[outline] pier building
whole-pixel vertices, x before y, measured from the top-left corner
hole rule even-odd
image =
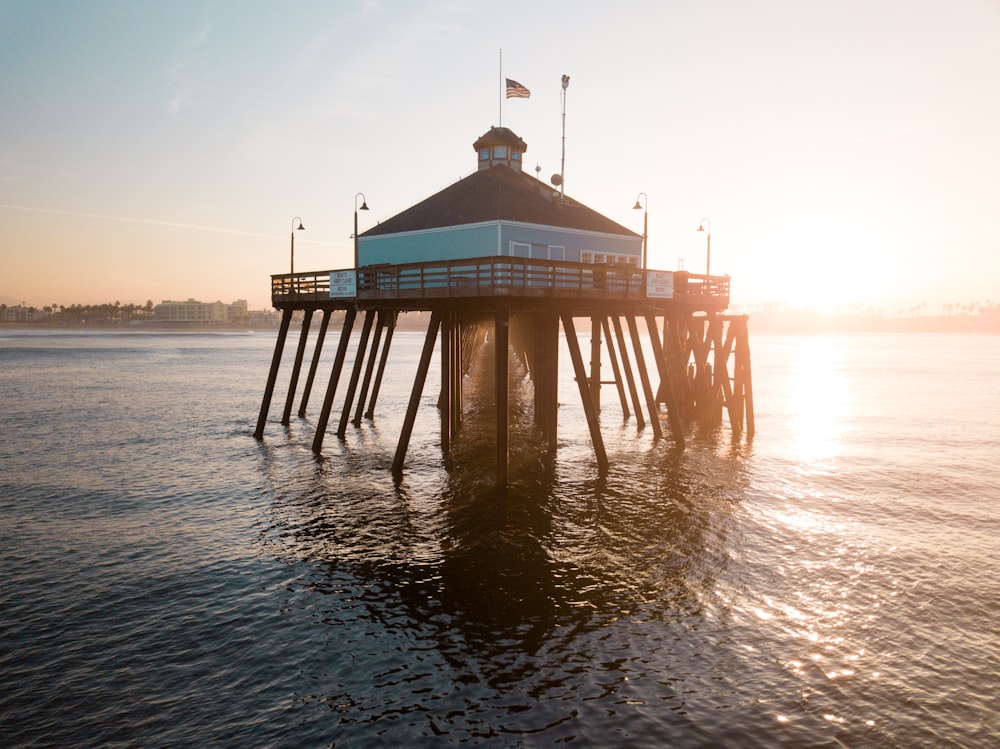
[[[463,392],[469,370],[487,344],[495,365],[496,484],[507,486],[511,356],[516,357],[532,387],[532,415],[540,448],[555,451],[558,415],[558,363],[561,350],[569,354],[600,473],[610,468],[601,430],[602,386],[613,387],[622,415],[683,451],[686,429],[694,422],[716,426],[726,414],[734,440],[754,432],[752,385],[746,316],[728,316],[730,277],[645,268],[643,237],[522,171],[526,143],[508,128],[492,127],[473,143],[477,165],[473,173],[355,237],[355,268],[275,274],[271,278],[272,303],[282,313],[277,339],[254,435],[262,440],[293,314],[302,321],[281,422],[288,425],[298,397],[298,416],[305,418],[332,313],[343,310],[343,323],[317,419],[312,448],[320,453],[330,425],[350,345],[356,346],[335,432],[344,439],[349,427],[374,418],[399,312],[429,312],[429,323],[391,469],[396,476],[402,474],[426,379],[436,349],[441,370],[441,387],[437,401],[441,450],[446,455],[463,422]],[[298,391],[313,316],[322,317],[304,386]],[[590,329],[587,361],[577,325]]]

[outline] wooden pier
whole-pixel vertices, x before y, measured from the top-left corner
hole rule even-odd
[[[349,427],[376,417],[379,391],[387,369],[397,317],[401,312],[430,312],[430,319],[391,469],[396,477],[401,476],[435,347],[439,348],[441,387],[438,399],[442,451],[445,456],[462,425],[464,384],[477,349],[489,341],[495,362],[496,446],[496,482],[500,487],[508,484],[509,422],[509,357],[518,357],[533,385],[533,412],[540,443],[553,450],[557,441],[559,333],[564,334],[600,473],[610,470],[600,426],[603,385],[613,385],[623,417],[663,438],[665,425],[676,449],[685,449],[685,430],[692,422],[714,426],[727,418],[734,439],[753,437],[754,427],[751,368],[746,316],[724,315],[729,302],[729,277],[641,270],[633,265],[611,265],[493,256],[473,259],[370,266],[354,269],[273,275],[271,280],[272,302],[281,312],[280,326],[254,436],[263,439],[288,334],[296,311],[301,313],[301,326],[280,423],[288,424],[298,396],[298,417],[305,418],[333,311],[343,311],[344,317],[311,444],[318,454],[330,429],[343,439]],[[360,329],[335,428],[330,423],[359,315]],[[304,386],[298,389],[312,323],[318,312],[322,315]],[[581,344],[579,326],[589,327],[589,361]],[[611,373],[602,371],[602,347],[606,347]]]

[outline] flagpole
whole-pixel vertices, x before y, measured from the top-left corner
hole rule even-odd
[[[499,93],[499,117],[498,126],[502,126],[503,104],[503,94],[504,90],[503,83],[502,56],[502,47],[499,50],[499,69],[500,77],[499,79],[501,83]]]

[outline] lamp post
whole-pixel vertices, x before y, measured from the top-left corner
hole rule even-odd
[[[306,230],[299,216],[292,219],[291,243],[290,266],[290,280],[294,285],[294,253],[295,231],[300,230]],[[298,222],[298,226],[295,226],[296,222]]]
[[[702,231],[706,232],[707,247],[706,260],[706,275],[710,275],[711,242],[710,220],[707,218],[702,218],[697,231]]]
[[[358,251],[358,210],[369,210],[364,194],[360,192],[358,192],[355,197],[354,224],[354,232],[353,236],[354,240],[354,266],[356,272],[357,270],[359,262]],[[361,204],[359,208],[357,200],[360,196],[361,200]]]
[[[644,192],[640,192],[637,197],[636,204],[632,207],[637,210],[642,209],[644,212],[644,216],[642,242],[642,269],[647,270],[647,251],[648,229],[648,197]],[[642,203],[639,202],[642,197]]]

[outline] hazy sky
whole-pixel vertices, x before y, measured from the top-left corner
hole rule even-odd
[[[296,235],[296,270],[349,268],[355,193],[364,192],[371,210],[361,214],[361,229],[397,213],[476,169],[473,141],[501,119],[528,143],[524,166],[547,178],[559,169],[561,143],[560,78],[567,73],[566,193],[640,233],[643,213],[632,209],[639,191],[648,194],[650,267],[704,271],[706,235],[695,232],[702,216],[712,220],[712,271],[733,275],[733,303],[865,304],[894,313],[916,305],[1000,301],[1000,0],[672,0],[668,2],[407,0],[263,2],[216,0],[147,2],[0,0],[0,301],[33,305],[247,298],[253,308],[269,307],[269,274],[287,272],[292,218],[300,216],[307,230]],[[530,99],[501,99],[501,72],[531,89]]]

